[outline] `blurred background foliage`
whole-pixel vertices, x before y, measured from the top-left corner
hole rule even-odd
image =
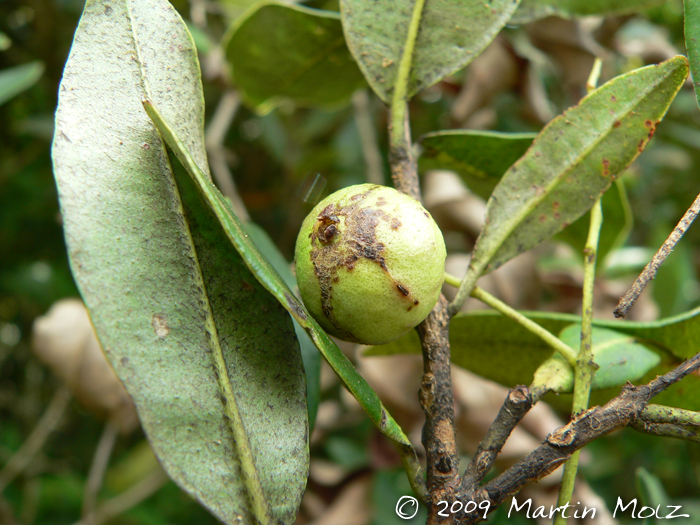
[[[0,524],[70,524],[80,520],[89,474],[100,446],[112,449],[104,477],[94,495],[108,512],[99,519],[117,524],[216,523],[215,519],[161,475],[141,431],[121,428],[121,433],[86,408],[79,395],[69,401],[60,378],[34,356],[31,327],[59,299],[78,295],[68,267],[50,155],[57,90],[83,4],[80,0],[5,0],[0,5],[0,467]],[[322,194],[366,180],[388,183],[386,108],[365,88],[337,107],[299,107],[288,101],[264,105],[256,111],[241,103],[220,43],[227,31],[252,3],[246,0],[177,0],[172,2],[188,23],[200,52],[209,124],[221,117],[209,144],[212,164],[220,163],[218,183],[239,197],[252,221],[262,226],[290,261],[298,228],[317,196],[310,184],[319,174],[326,184]],[[410,106],[413,138],[438,130],[461,128],[533,133],[585,94],[585,83],[596,55],[605,59],[601,82],[621,73],[683,53],[683,3],[672,0],[637,14],[569,20],[552,17],[524,25],[508,26],[473,64],[415,97]],[[609,253],[602,266],[597,290],[598,314],[609,317],[612,307],[700,190],[700,115],[690,83],[679,94],[649,147],[623,178],[607,205],[603,245]],[[297,523],[343,525],[400,523],[394,512],[395,501],[410,490],[398,458],[326,368],[321,375],[321,401],[312,446],[311,477]],[[618,498],[681,502],[692,523],[700,523],[700,447],[683,442],[640,435],[625,429],[586,448],[579,496],[591,506],[604,502],[612,510]],[[586,218],[490,283],[514,307],[576,313],[580,305],[581,255]],[[483,202],[469,193],[454,175],[433,172],[423,175],[426,204],[443,228],[455,274],[462,271],[482,220]],[[700,231],[696,225],[668,259],[643,302],[636,306],[636,319],[647,320],[681,313],[700,304],[698,276]],[[419,443],[422,420],[416,397],[421,366],[414,356],[365,358],[349,345],[344,346],[415,443]],[[502,391],[456,369],[457,417],[464,455],[468,455],[504,397]],[[556,414],[544,410],[515,440],[499,468],[521,457],[559,423]],[[557,482],[543,482],[531,490],[542,504],[554,503]],[[48,431],[20,469],[10,459],[29,449],[43,429]],[[338,11],[337,1],[305,1],[307,7]],[[507,519],[503,508],[492,519],[494,523],[528,521],[521,515]],[[426,520],[423,508],[410,524]],[[276,37],[260,30],[261,43]]]

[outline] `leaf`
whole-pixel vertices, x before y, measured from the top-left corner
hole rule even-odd
[[[685,42],[688,54],[689,64],[698,106],[700,107],[700,4],[695,0],[684,0],[684,22]]]
[[[509,23],[514,24],[523,24],[549,16],[558,16],[562,18],[570,18],[594,15],[607,15],[633,13],[662,3],[664,0],[522,0]]]
[[[628,381],[632,382],[641,378],[658,364],[661,360],[658,354],[637,341],[635,337],[611,330],[595,326],[592,333],[592,349],[594,361],[598,367],[594,374],[591,386],[592,390],[621,386]],[[581,324],[573,324],[568,326],[557,337],[573,348],[580,347]],[[569,393],[573,391],[574,379],[573,370],[568,367],[568,381],[552,390],[558,393]],[[568,364],[560,354],[556,353],[550,359],[558,361],[564,365]]]
[[[307,401],[309,416],[309,432],[313,431],[320,398],[320,381],[321,357],[313,342],[304,329],[295,319],[294,328],[300,347],[306,377]],[[288,287],[293,290],[297,285],[289,264],[265,231],[255,223],[249,222],[245,226],[253,241],[258,247],[261,253],[270,263],[280,275]]]
[[[224,230],[228,239],[233,245],[261,284],[268,290],[309,334],[316,346],[347,388],[366,412],[373,424],[384,434],[398,444],[400,449],[405,451],[411,445],[401,428],[386,410],[373,390],[338,347],[322,329],[291,291],[281,277],[260,252],[257,246],[252,242],[243,225],[233,212],[229,203],[202,171],[183,143],[149,100],[144,100],[144,107],[169,145],[183,164],[213,211]]]
[[[503,177],[488,201],[486,223],[477,241],[469,267],[470,274],[478,276],[497,267],[555,234],[585,213],[642,151],[651,138],[658,124],[687,76],[688,68],[686,57],[678,56],[659,65],[642,68],[613,79],[584,98],[579,104],[553,120],[543,129],[522,158],[513,165]]]
[[[536,336],[517,323],[493,311],[488,310],[457,314],[451,321],[450,328],[451,360],[457,365],[509,387],[519,384],[530,384],[536,371],[552,354],[552,349]],[[657,353],[662,359],[639,383],[653,379],[655,375],[667,372],[682,360],[694,355],[700,347],[700,307],[682,315],[652,322],[613,321],[594,319],[594,326],[608,329],[635,337]],[[700,409],[700,376],[691,375],[654,398],[654,402],[695,410]],[[412,332],[398,340],[385,345],[368,348],[364,355],[375,356],[422,352],[417,334]],[[556,313],[522,312],[552,333],[559,333],[568,325],[581,322],[580,316]],[[603,392],[608,398],[619,393],[617,389]]]
[[[142,424],[163,467],[175,481],[225,523],[254,522],[253,513],[284,523],[293,523],[305,486],[309,462],[304,380],[299,351],[289,317],[257,281],[227,241],[217,221],[186,175],[175,183],[164,145],[140,101],[146,95],[158,101],[201,165],[206,167],[203,133],[203,100],[198,61],[193,43],[180,17],[166,0],[92,0],[87,3],[77,31],[61,84],[53,151],[54,166],[72,269],[105,352],[136,404]]]
[[[510,166],[521,157],[530,146],[537,133],[508,133],[481,131],[450,130],[430,133],[423,136],[419,141],[422,151],[419,160],[419,165],[422,172],[434,169],[445,169],[455,171],[472,191],[483,198],[488,199],[499,180]]]
[[[1,105],[27,89],[34,85],[43,74],[44,70],[44,64],[40,61],[36,61],[5,69],[0,71],[0,105]]]
[[[235,22],[224,41],[226,57],[232,68],[237,87],[241,89],[248,104],[264,114],[285,99],[302,106],[322,106],[337,105],[348,101],[353,92],[364,85],[364,79],[346,46],[338,13],[308,8],[297,5],[272,2],[258,3]]]
[[[486,2],[479,0],[429,0],[424,6],[418,31],[407,94],[408,98],[425,88],[434,84],[467,65],[489,44],[515,11],[519,0],[493,0]],[[395,2],[379,2],[372,0],[340,0],[342,22],[348,46],[369,84],[382,101],[389,104],[403,49],[407,36],[415,1]]]

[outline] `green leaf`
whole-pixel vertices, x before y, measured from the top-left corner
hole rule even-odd
[[[487,218],[472,255],[469,271],[472,276],[494,269],[518,254],[528,250],[563,229],[586,212],[643,150],[687,76],[688,68],[686,57],[678,56],[659,65],[642,68],[613,79],[584,98],[579,105],[569,109],[549,123],[538,136],[522,158],[511,167],[498,184],[487,204]]]
[[[684,18],[685,40],[689,60],[692,79],[698,105],[700,108],[700,4],[695,0],[684,0]]]
[[[334,12],[317,10],[297,5],[271,2],[257,4],[235,22],[224,41],[227,60],[231,64],[236,85],[243,93],[247,103],[264,114],[285,99],[302,106],[324,106],[337,105],[348,101],[353,92],[364,85],[364,80],[345,43],[339,15]]]
[[[312,340],[301,325],[294,319],[295,332],[299,343],[306,377],[307,401],[309,416],[309,431],[313,431],[320,398],[320,381],[321,355],[317,350]],[[297,285],[296,280],[287,261],[274,243],[263,229],[254,223],[248,222],[245,226],[253,241],[263,255],[281,276],[285,283],[293,291]]]
[[[500,383],[508,387],[532,382],[535,372],[552,354],[552,349],[539,338],[514,321],[490,310],[461,313],[454,317],[450,325],[451,358],[452,362],[477,374]],[[673,368],[682,360],[694,355],[700,347],[700,307],[679,316],[652,322],[613,321],[594,319],[594,326],[608,329],[635,337],[662,358],[661,362],[638,382],[645,382]],[[654,398],[654,402],[694,410],[700,409],[700,376],[691,375]],[[418,335],[412,332],[390,344],[368,348],[364,355],[375,356],[422,352]],[[559,333],[568,325],[581,322],[580,316],[568,314],[533,312],[522,312],[552,333]],[[608,398],[619,393],[618,389],[607,392]],[[556,370],[550,370],[549,374],[557,374]]]
[[[633,336],[595,326],[592,333],[592,349],[594,361],[598,367],[594,374],[591,388],[594,390],[624,385],[628,381],[632,382],[641,378],[650,370],[660,363],[660,356],[642,344]],[[560,333],[559,338],[574,349],[580,346],[581,324],[571,324]],[[573,371],[569,370],[571,374],[570,384],[564,389],[554,391],[561,393],[570,393],[573,389]],[[552,357],[566,364],[568,363],[558,354]]]
[[[42,75],[44,71],[44,66],[43,62],[37,61],[25,64],[0,71],[0,106],[6,102],[35,84]]]
[[[519,0],[492,0],[488,2],[477,0],[429,0],[425,5],[420,22],[407,93],[408,98],[425,88],[438,82],[471,62],[492,40],[509,19],[517,6]],[[372,0],[340,0],[342,20],[348,46],[369,84],[382,101],[389,104],[410,22],[415,1],[395,2],[380,2]]]
[[[89,0],[80,22],[61,85],[53,150],[54,166],[72,269],[105,352],[135,402],[142,423],[159,460],[171,477],[225,523],[264,521],[293,523],[304,490],[308,468],[308,432],[302,364],[290,317],[261,286],[226,239],[218,222],[187,175],[175,181],[161,137],[140,103],[144,95],[158,101],[200,164],[206,167],[203,131],[203,101],[197,52],[182,20],[166,0]]]
[[[149,100],[144,100],[144,106],[149,115],[197,185],[200,192],[213,210],[227,237],[244,260],[247,266],[260,282],[282,305],[307,332],[327,361],[368,415],[373,424],[383,433],[398,444],[402,450],[411,445],[401,428],[386,410],[373,390],[338,347],[322,329],[292,292],[279,274],[270,264],[250,238],[243,225],[233,212],[229,203],[202,171],[183,143]]]
[[[660,4],[664,0],[523,0],[510,21],[511,24],[523,24],[549,16],[558,16],[562,18],[570,18],[597,15],[608,15],[632,13]]]
[[[422,172],[433,169],[445,169],[455,171],[473,192],[485,199],[489,197],[507,169],[523,155],[537,135],[536,133],[508,133],[466,130],[450,130],[430,133],[423,136],[419,141],[422,151],[419,160],[419,166]]]

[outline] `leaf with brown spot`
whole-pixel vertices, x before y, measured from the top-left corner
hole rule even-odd
[[[631,163],[648,143],[649,129],[645,122],[659,122],[688,75],[688,63],[686,57],[678,56],[658,65],[645,67],[615,78],[585,97],[578,105],[567,110],[545,127],[522,158],[515,163],[502,178],[488,202],[486,223],[477,241],[468,271],[476,277],[497,267],[555,234],[585,213]],[[555,201],[560,206],[557,214],[552,212]]]

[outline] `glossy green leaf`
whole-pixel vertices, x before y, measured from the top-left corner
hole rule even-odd
[[[144,106],[149,115],[197,185],[198,189],[214,212],[226,235],[260,283],[269,291],[307,332],[327,361],[359,403],[377,428],[388,437],[400,445],[410,446],[410,442],[400,427],[383,406],[374,391],[333,341],[322,329],[292,292],[279,274],[270,264],[250,238],[244,226],[232,211],[229,201],[225,199],[201,169],[182,141],[151,102],[146,100]]]
[[[591,387],[594,390],[624,385],[627,381],[635,382],[660,363],[660,356],[642,344],[633,336],[595,326],[592,335],[592,349],[594,361],[598,367],[595,371]],[[565,328],[558,337],[573,349],[580,346],[581,324],[572,324]],[[568,393],[573,391],[574,379],[573,370],[568,368],[569,379],[558,386],[554,391],[560,393]],[[550,358],[559,361],[564,365],[568,364],[559,353]]]
[[[450,130],[430,133],[423,136],[419,142],[422,151],[419,160],[419,166],[422,172],[433,169],[445,169],[455,171],[472,191],[486,200],[508,168],[521,157],[530,146],[537,134],[533,133],[507,133],[469,130]]]
[[[700,106],[700,3],[695,0],[684,0],[684,24],[685,40],[693,83],[694,88],[699,108]]]
[[[558,16],[562,18],[571,18],[595,15],[617,15],[635,12],[660,4],[664,0],[523,0],[510,21],[511,24],[523,24],[549,16]]]
[[[0,106],[18,94],[34,85],[42,75],[44,71],[44,65],[41,61],[36,61],[5,69],[0,71]]]
[[[254,277],[226,239],[216,219],[186,174],[175,181],[161,136],[143,109],[143,96],[157,100],[202,166],[206,166],[203,131],[204,108],[198,61],[194,45],[180,17],[166,0],[89,0],[80,21],[60,89],[53,157],[71,266],[105,352],[138,408],[140,419],[159,460],[171,477],[225,523],[254,522],[253,514],[283,523],[293,523],[305,487],[308,464],[308,432],[303,369],[290,318]]]
[[[469,272],[476,276],[495,268],[560,231],[586,212],[640,153],[649,141],[687,75],[688,67],[686,57],[678,56],[659,65],[642,68],[613,79],[584,98],[579,104],[553,120],[544,128],[522,158],[513,165],[503,177],[488,201],[486,222],[473,252]]]
[[[307,401],[309,416],[309,431],[313,431],[320,398],[320,380],[321,356],[313,342],[304,329],[298,322],[294,320],[295,333],[299,342],[306,377]],[[263,229],[254,223],[250,222],[244,225],[254,243],[259,249],[261,253],[270,263],[280,275],[288,287],[293,290],[297,287],[296,279],[292,272],[289,264],[272,240]]]
[[[307,8],[299,5],[264,2],[256,5],[237,20],[224,41],[226,57],[232,67],[234,79],[238,88],[242,91],[248,104],[262,112],[266,112],[285,99],[304,106],[335,105],[348,101],[353,92],[365,84],[363,77],[346,46],[338,13]]]
[[[430,0],[424,5],[413,56],[407,94],[409,98],[421,90],[434,84],[468,64],[489,44],[515,11],[519,0],[492,0],[488,2],[477,0]],[[382,101],[389,103],[412,16],[414,1],[396,2],[380,2],[372,0],[341,0],[340,4],[343,26],[348,46],[369,84]]]
[[[476,311],[457,315],[452,320],[450,327],[451,359],[454,363],[475,373],[509,387],[519,384],[531,384],[535,372],[552,354],[552,349],[539,338],[515,322],[493,311]],[[679,316],[652,322],[611,321],[594,319],[594,326],[608,329],[635,337],[662,358],[661,362],[650,371],[638,383],[647,381],[659,374],[667,372],[682,360],[696,354],[700,345],[700,307]],[[653,402],[695,410],[700,409],[700,377],[692,375],[655,398]],[[369,348],[364,354],[375,356],[421,352],[420,342],[416,334],[412,332],[390,344]],[[560,333],[569,324],[582,322],[579,316],[568,314],[533,312],[523,312],[530,318],[554,334]],[[619,388],[602,392],[610,397],[619,393]]]

